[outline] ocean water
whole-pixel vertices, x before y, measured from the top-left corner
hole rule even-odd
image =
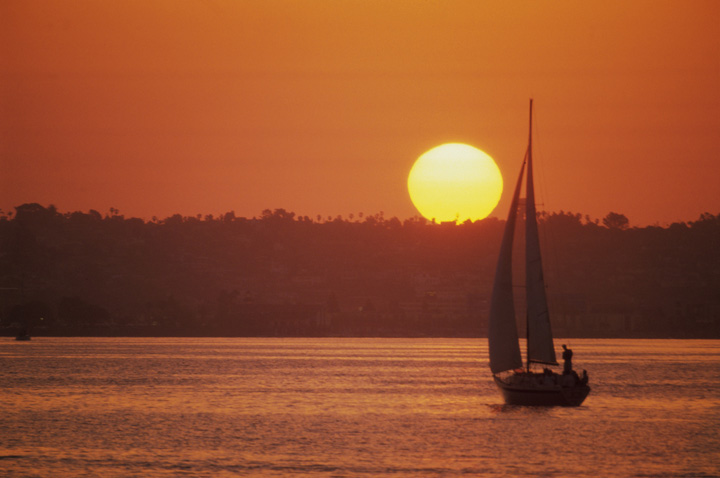
[[[593,391],[579,408],[541,408],[504,406],[487,367],[487,344],[485,339],[234,339],[38,338],[28,343],[0,338],[0,476],[5,477],[453,477],[457,476],[602,477],[720,477],[720,340],[559,340],[573,348],[575,369],[587,369]]]

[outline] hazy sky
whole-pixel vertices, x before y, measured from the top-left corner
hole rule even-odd
[[[528,98],[535,98],[535,152],[539,194],[545,210],[579,212],[600,219],[611,211],[627,214],[632,226],[697,219],[702,212],[720,213],[720,1],[605,1],[601,2],[523,1],[277,0],[57,1],[7,0],[0,2],[0,209],[7,210],[26,202],[56,205],[60,211],[119,209],[121,214],[146,218],[228,212],[252,218],[265,209],[283,208],[310,217],[383,213],[403,219],[417,214],[407,194],[406,179],[414,160],[425,151],[444,142],[466,142],[493,156],[507,181],[502,201],[494,214],[505,218],[512,187],[526,147]]]

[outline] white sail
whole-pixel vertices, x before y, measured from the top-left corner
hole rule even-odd
[[[530,362],[553,364],[557,364],[548,312],[546,293],[541,259],[534,193],[532,158],[532,129],[530,129],[527,161],[526,222],[526,286],[527,308],[527,351],[528,367]],[[532,100],[530,106],[530,121],[532,126]]]
[[[518,202],[525,165],[523,163],[514,193],[503,236],[492,293],[490,309],[488,339],[491,370],[494,374],[523,367],[522,360],[519,346],[514,304],[512,278],[512,249]]]

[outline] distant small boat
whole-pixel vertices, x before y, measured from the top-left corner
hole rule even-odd
[[[16,341],[29,341],[31,340],[31,336],[29,334],[27,330],[22,330],[15,338]]]
[[[494,380],[507,404],[537,406],[580,406],[590,392],[586,371],[581,378],[572,370],[571,363],[572,351],[568,350],[563,354],[566,362],[562,375],[546,367],[558,365],[548,313],[547,300],[541,260],[534,193],[532,159],[532,100],[530,100],[530,131],[527,151],[514,192],[502,241],[495,277],[491,301],[488,338],[489,345],[490,365]],[[513,239],[522,183],[526,169],[526,179],[525,217],[526,223],[525,243],[527,322],[527,363],[523,366],[519,342],[515,314],[512,277],[512,259]],[[539,373],[530,369],[534,363],[546,366]]]

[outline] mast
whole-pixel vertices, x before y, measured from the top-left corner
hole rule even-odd
[[[527,240],[527,221],[529,220],[530,208],[531,208],[530,203],[532,199],[534,210],[534,197],[531,198],[530,194],[531,184],[533,180],[532,171],[532,122],[533,100],[531,97],[529,104],[529,120],[527,156],[528,170],[526,181],[526,236],[526,242]],[[530,372],[531,359],[530,358],[530,337],[531,331],[530,322],[529,301],[526,305],[526,368],[527,372]],[[526,252],[526,262],[527,260],[527,250]],[[526,275],[526,282],[527,280],[527,273]]]

